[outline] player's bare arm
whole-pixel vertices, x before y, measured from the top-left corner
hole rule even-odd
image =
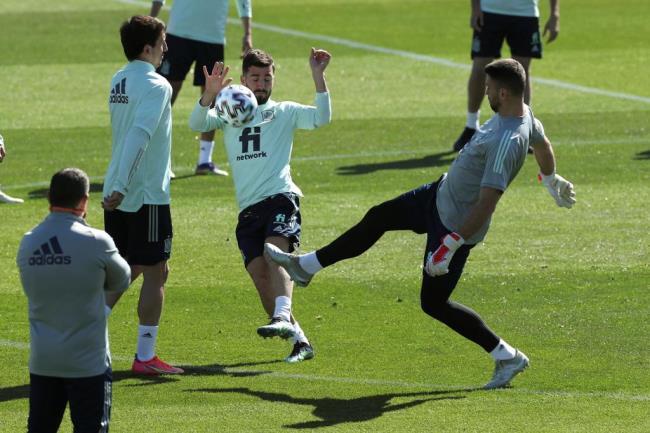
[[[243,30],[244,31],[242,39],[242,50],[240,58],[243,58],[247,51],[253,48],[252,36],[252,32],[251,17],[243,17],[241,18]]]
[[[544,136],[544,140],[532,144],[534,155],[537,163],[540,169],[540,173],[544,175],[550,175],[555,172],[555,158],[552,146],[548,138]]]
[[[559,207],[571,208],[576,203],[574,187],[572,183],[556,173],[556,167],[554,154],[552,146],[547,137],[544,137],[544,140],[533,145],[534,155],[540,169],[540,173],[539,177],[544,186],[545,186]]]
[[[547,44],[553,41],[558,37],[560,29],[559,18],[560,20],[559,5],[559,0],[550,0],[550,15],[545,25],[543,33],[543,37],[548,34]]]
[[[470,27],[479,32],[481,31],[483,24],[483,13],[480,4],[480,0],[471,0],[471,10],[470,23]]]
[[[309,62],[317,93],[323,93],[328,91],[324,73],[331,59],[331,54],[325,50],[317,49],[312,47],[309,58]]]
[[[209,72],[207,67],[203,65],[203,71],[205,79],[205,91],[200,100],[200,104],[205,107],[211,105],[218,94],[221,90],[232,82],[232,78],[226,77],[229,71],[229,67],[224,65],[222,62],[216,62],[213,67],[211,72]]]
[[[163,5],[163,2],[159,0],[153,0],[151,6],[150,13],[149,15],[153,17],[157,17]]]

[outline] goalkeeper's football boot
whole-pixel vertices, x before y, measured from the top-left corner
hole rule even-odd
[[[288,363],[295,363],[314,358],[314,351],[312,346],[307,342],[296,342],[293,347],[291,354],[284,359]]]
[[[145,375],[177,374],[183,374],[184,370],[166,363],[156,356],[155,356],[149,361],[139,361],[136,354],[132,366],[132,371],[134,374]]]
[[[458,152],[469,142],[476,131],[477,130],[473,128],[465,127],[465,128],[459,137],[453,145],[453,150]]]
[[[269,243],[265,243],[265,250],[268,255],[273,261],[281,266],[286,270],[290,277],[298,286],[307,287],[314,275],[306,271],[299,263],[299,256],[284,252],[274,245]]]
[[[294,327],[292,323],[283,319],[279,317],[273,317],[268,325],[261,326],[257,330],[258,335],[265,338],[279,337],[283,339],[287,339],[292,337],[295,335],[295,331]]]
[[[493,389],[506,387],[514,377],[528,367],[529,363],[529,360],[525,354],[517,350],[514,358],[509,360],[497,360],[495,364],[495,368],[492,379],[484,387],[484,389]]]
[[[198,164],[195,169],[195,175],[209,175],[224,176],[228,176],[228,172],[219,168],[219,167],[212,162],[206,163]]]

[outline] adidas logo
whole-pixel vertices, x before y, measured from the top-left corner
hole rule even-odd
[[[128,104],[129,100],[128,99],[128,95],[126,95],[126,78],[124,78],[111,90],[111,94],[109,99],[109,103]]]
[[[63,251],[58,241],[57,237],[51,237],[48,242],[42,244],[40,248],[34,251],[32,256],[29,260],[29,266],[54,265],[66,265],[71,264],[71,256],[64,255]]]

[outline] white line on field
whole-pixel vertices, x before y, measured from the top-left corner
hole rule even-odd
[[[421,383],[362,378],[353,378],[300,374],[295,374],[265,370],[256,370],[239,367],[232,368],[226,367],[214,367],[210,368],[202,368],[203,371],[213,371],[218,374],[247,373],[257,374],[275,378],[321,382],[345,383],[375,386],[391,386],[405,388],[421,388],[441,390],[452,392],[456,391],[460,393],[469,389],[469,387],[453,386],[430,383]],[[503,392],[538,395],[549,397],[572,398],[599,398],[629,401],[650,401],[650,394],[632,394],[621,392],[588,392],[553,390],[547,391],[522,388],[516,387]],[[26,350],[30,349],[28,343],[0,339],[0,346]],[[113,355],[112,359],[120,361],[131,361],[131,357]],[[172,362],[176,365],[188,366],[192,363]]]
[[[469,70],[469,65],[438,57],[363,43],[341,38],[325,35],[294,30],[258,22],[254,22],[253,27],[280,34],[306,39],[335,44],[351,48],[391,55],[439,65],[452,68]],[[533,82],[583,93],[599,95],[619,99],[628,100],[650,104],[650,97],[608,90],[580,85],[553,79],[538,77],[532,77]],[[113,0],[118,2],[146,7],[150,7],[150,3],[138,0]],[[240,20],[229,18],[227,23],[241,25]]]
[[[392,156],[421,155],[425,156],[432,153],[430,149],[424,149],[415,150],[401,150],[377,152],[365,152],[346,154],[332,154],[297,157],[292,157],[292,163],[298,162],[335,160],[350,159],[373,158],[373,159]],[[604,144],[621,145],[650,143],[650,138],[612,138],[614,139],[592,140],[579,140],[557,141],[552,142],[554,146],[563,145],[583,145]],[[3,184],[2,188],[6,190],[11,190],[35,188],[47,188],[49,185],[49,181],[39,181],[21,184]],[[194,170],[194,166],[174,166],[174,170],[176,174],[182,176],[191,174]],[[92,176],[89,178],[91,182],[99,182],[103,181],[103,176]],[[359,147],[364,148],[368,146],[359,145]],[[129,0],[119,0],[122,1],[131,1]]]

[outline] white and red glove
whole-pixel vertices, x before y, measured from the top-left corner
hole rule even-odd
[[[425,265],[425,272],[432,277],[443,275],[449,272],[448,267],[455,251],[465,243],[464,239],[457,233],[453,232],[448,234],[441,239],[441,244],[434,252],[430,252]]]
[[[568,181],[554,172],[548,176],[541,173],[538,176],[539,180],[546,186],[549,192],[556,202],[559,207],[571,208],[576,201],[574,188],[572,183]]]

